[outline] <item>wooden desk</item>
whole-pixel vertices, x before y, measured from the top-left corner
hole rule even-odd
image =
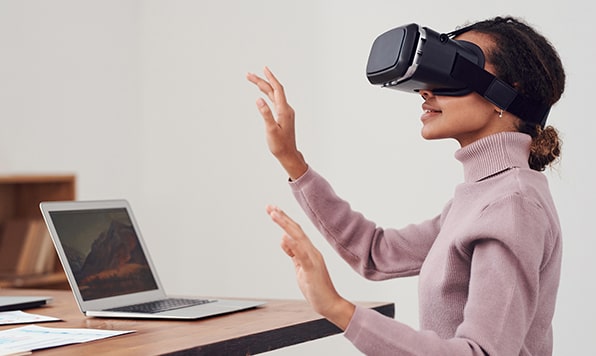
[[[155,355],[160,354],[197,355],[246,355],[260,353],[336,334],[342,331],[312,311],[310,307],[305,301],[291,300],[267,300],[267,304],[256,309],[194,321],[177,321],[87,318],[78,309],[71,291],[12,289],[0,289],[0,295],[49,295],[55,299],[49,306],[26,311],[63,319],[59,322],[40,323],[41,326],[67,328],[86,328],[120,330],[137,330],[134,333],[86,343],[69,345],[34,352],[40,355],[95,355],[100,354],[121,355]],[[390,317],[394,317],[394,303],[366,302],[359,304],[376,310]],[[10,329],[21,325],[0,326],[0,330]]]

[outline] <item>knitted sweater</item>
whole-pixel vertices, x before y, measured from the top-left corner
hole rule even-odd
[[[454,156],[464,165],[464,182],[457,186],[453,197],[438,216],[424,222],[399,229],[386,229],[378,227],[336,195],[329,184],[311,168],[300,178],[290,183],[293,193],[307,215],[336,251],[359,273],[369,279],[379,280],[419,274],[419,297],[420,331],[368,309],[358,306],[344,334],[359,350],[368,355],[552,355],[552,320],[559,281],[561,260],[561,231],[556,211],[545,175],[528,167],[530,136],[520,133],[507,132],[485,137],[457,151]]]

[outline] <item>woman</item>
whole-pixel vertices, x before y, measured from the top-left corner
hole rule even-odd
[[[373,280],[419,275],[420,331],[373,311],[359,307],[341,297],[334,288],[322,257],[299,226],[277,207],[267,206],[268,215],[285,231],[281,246],[294,262],[299,285],[305,297],[316,311],[344,330],[344,334],[358,349],[367,354],[419,355],[552,355],[552,323],[561,265],[561,230],[546,178],[540,171],[559,157],[560,145],[555,128],[527,123],[498,107],[474,92],[463,96],[441,96],[422,89],[422,136],[427,139],[453,138],[462,146],[454,155],[464,168],[464,182],[456,187],[454,196],[439,215],[422,223],[399,229],[382,229],[350,208],[349,204],[337,196],[327,182],[311,168],[296,147],[293,110],[286,100],[283,87],[267,67],[263,79],[251,73],[247,78],[271,100],[275,108],[275,116],[264,99],[257,99],[257,106],[264,119],[269,148],[289,175],[292,190],[305,212],[323,235],[344,259],[362,275]],[[550,105],[558,101],[564,89],[565,75],[558,55],[546,39],[521,21],[514,18],[495,18],[477,23],[468,31],[458,35],[457,39],[472,42],[481,48],[486,58],[485,69],[533,100]]]

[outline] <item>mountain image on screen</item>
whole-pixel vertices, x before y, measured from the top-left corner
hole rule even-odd
[[[85,256],[75,248],[64,248],[76,279],[83,299],[89,300],[130,293],[145,291],[158,288],[156,284],[132,226],[124,223],[113,220],[105,231],[98,232],[98,236],[93,242],[89,253]]]

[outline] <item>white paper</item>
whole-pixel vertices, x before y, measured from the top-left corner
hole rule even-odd
[[[60,321],[60,319],[53,317],[46,316],[35,314],[28,313],[21,311],[8,311],[4,312],[0,312],[0,325],[20,324],[25,323],[33,323],[53,321]]]
[[[24,352],[76,343],[81,343],[110,337],[130,333],[135,331],[121,331],[97,329],[73,328],[55,328],[43,327],[35,325],[26,326],[0,331],[0,352],[5,352],[4,354],[0,353],[0,356],[20,352]]]
[[[6,350],[1,347],[0,348],[0,356],[18,356],[29,355],[33,353],[29,351],[22,352]]]

